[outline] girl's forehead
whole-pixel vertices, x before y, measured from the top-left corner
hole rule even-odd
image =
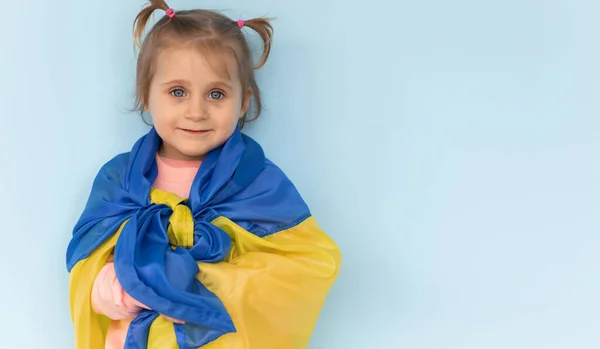
[[[159,79],[186,78],[202,79],[203,78],[213,80],[232,81],[238,79],[238,71],[235,59],[232,55],[216,53],[204,52],[192,47],[176,47],[161,50],[156,58],[155,63],[156,66],[155,77]]]

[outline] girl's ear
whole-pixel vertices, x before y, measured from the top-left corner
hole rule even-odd
[[[248,110],[250,105],[250,103],[252,96],[252,90],[251,88],[247,88],[249,89],[247,90],[243,100],[242,103],[241,115],[240,118],[244,116]]]

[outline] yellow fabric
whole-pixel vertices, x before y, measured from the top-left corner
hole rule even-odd
[[[104,349],[105,340],[108,327],[111,321],[108,317],[96,314],[92,309],[91,300],[91,291],[96,277],[112,253],[117,240],[124,226],[125,222],[111,238],[107,240],[86,259],[82,260],[75,265],[70,274],[70,307],[72,319],[74,325],[75,345],[75,349]]]
[[[310,217],[295,227],[261,238],[245,230],[225,217],[220,217],[211,222],[229,234],[232,240],[232,248],[226,260],[220,263],[200,263],[199,280],[222,300],[236,326],[237,332],[227,334],[201,348],[205,349],[295,349],[306,348],[327,294],[337,276],[341,262],[341,253],[336,245],[318,226],[314,218]],[[111,254],[125,222],[117,232],[86,259],[77,263],[71,272],[70,283],[71,314],[75,329],[76,349],[104,349],[106,332],[111,320],[93,311],[91,305],[91,291],[95,278]],[[168,204],[173,210],[168,231],[169,239],[173,245],[186,246],[193,244],[193,219],[183,200],[176,195],[155,189],[151,193],[151,201],[156,204]],[[172,324],[161,315],[153,323],[150,330],[148,349],[178,349]]]
[[[307,348],[314,327],[327,294],[337,276],[341,262],[341,253],[335,243],[323,232],[319,229],[314,218],[309,218],[293,228],[262,238],[255,236],[224,217],[219,217],[213,223],[228,233],[232,238],[233,246],[227,260],[222,263],[213,264],[199,263],[200,269],[199,280],[222,300],[234,322],[238,332],[227,334],[201,348],[205,349],[294,349]]]
[[[186,200],[180,197],[175,194],[157,189],[152,189],[150,193],[150,201],[153,203],[162,203],[167,205],[174,211],[169,220],[170,224],[167,231],[171,245],[176,246],[180,246],[184,248],[189,248],[193,246],[194,238],[194,221],[190,209],[184,204]]]

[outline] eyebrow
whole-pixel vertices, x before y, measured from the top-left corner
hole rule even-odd
[[[177,84],[184,85],[189,84],[189,81],[180,79],[175,79],[173,80],[168,81],[162,84],[165,85],[163,86]]]
[[[187,80],[183,79],[175,79],[166,82],[162,84],[163,86],[172,85],[188,85],[191,83]],[[223,81],[213,81],[208,84],[210,85],[214,85],[223,87],[231,90],[233,87],[229,84]]]

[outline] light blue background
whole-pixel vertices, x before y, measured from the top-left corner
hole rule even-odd
[[[310,348],[494,349],[499,348],[600,348],[599,164],[600,142],[600,4],[597,0],[417,1],[262,0],[248,1],[171,1],[176,9],[196,7],[226,9],[233,19],[264,15],[277,17],[272,57],[259,76],[265,99],[266,114],[248,131],[262,142],[269,156],[293,178],[326,231],[338,242],[344,254],[343,270],[324,308]],[[131,23],[143,3],[135,0],[2,1],[0,28],[0,149],[1,237],[0,270],[1,284],[0,349],[73,348],[68,303],[68,276],[65,269],[64,253],[73,225],[81,211],[94,176],[101,164],[118,152],[125,151],[147,129],[138,116],[125,112],[132,104],[135,59],[131,39]]]

